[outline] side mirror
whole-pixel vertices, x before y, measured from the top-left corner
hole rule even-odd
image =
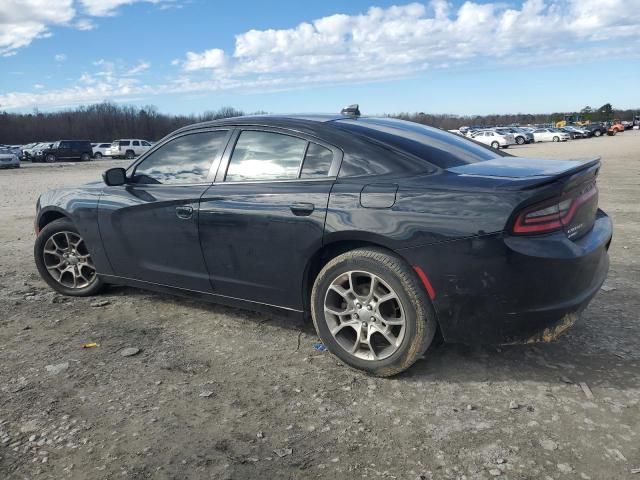
[[[126,184],[127,179],[126,174],[126,169],[117,167],[119,168],[112,168],[107,170],[102,174],[104,183],[108,186],[120,186]]]

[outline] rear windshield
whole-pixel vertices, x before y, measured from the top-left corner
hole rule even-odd
[[[393,119],[360,118],[335,120],[335,125],[348,131],[362,135],[391,146],[423,159],[441,168],[448,168],[497,158],[510,155],[458,135],[417,123]]]

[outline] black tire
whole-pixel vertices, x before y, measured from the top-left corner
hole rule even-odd
[[[81,154],[80,160],[84,162],[85,161],[90,161],[91,157],[91,155],[85,152]]]
[[[135,157],[135,155],[133,151],[129,150],[130,151],[127,151],[125,155],[125,159],[130,160],[134,159]]]
[[[518,145],[522,145],[525,144],[526,141],[524,137],[520,136],[517,136],[516,138],[516,142]]]
[[[593,134],[594,136],[599,137],[603,134],[602,133],[600,130],[595,130]]]
[[[500,145],[499,142],[495,141],[491,143],[491,147],[495,149],[499,149]]]
[[[558,136],[554,136],[553,138],[553,142],[559,142],[560,140]]]
[[[610,136],[615,136],[616,134],[616,130],[614,129],[610,130],[606,133]]]
[[[103,159],[102,158],[103,156],[101,152],[97,152],[94,154],[94,158],[97,160]]]
[[[78,231],[71,220],[67,218],[61,218],[50,223],[43,228],[39,233],[36,239],[34,247],[34,256],[36,265],[39,273],[42,278],[52,289],[66,296],[75,296],[82,297],[94,295],[102,289],[104,284],[97,274],[94,276],[92,282],[87,286],[83,288],[70,288],[63,285],[56,280],[51,274],[45,265],[44,252],[45,245],[48,239],[55,234],[61,232],[72,232],[80,236]]]
[[[55,163],[57,159],[56,158],[54,154],[48,154],[44,157],[44,161],[47,163]]]
[[[353,250],[340,255],[328,262],[316,277],[311,295],[311,311],[316,332],[329,351],[350,367],[364,371],[376,376],[385,377],[395,375],[407,369],[421,357],[430,345],[437,330],[437,324],[435,312],[426,292],[415,271],[401,259],[392,253],[381,249],[362,248]],[[385,358],[379,360],[363,359],[352,354],[342,347],[331,333],[324,310],[324,302],[331,283],[341,275],[350,271],[359,271],[371,273],[380,278],[394,290],[405,314],[405,332],[400,344],[394,352]]]

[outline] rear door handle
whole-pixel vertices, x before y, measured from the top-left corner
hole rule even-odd
[[[189,219],[192,217],[193,211],[193,207],[191,206],[180,206],[176,207],[176,214],[178,218],[185,219]]]
[[[297,202],[290,205],[290,208],[293,214],[297,216],[307,216],[311,214],[314,210],[315,206],[311,203],[301,202]]]

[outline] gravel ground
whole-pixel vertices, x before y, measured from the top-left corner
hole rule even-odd
[[[312,327],[254,313],[115,286],[94,299],[70,299],[54,294],[38,277],[32,257],[34,205],[38,195],[48,188],[96,180],[103,169],[122,161],[102,161],[85,164],[25,165],[22,169],[0,172],[0,478],[291,478],[610,479],[639,478],[631,472],[640,466],[640,321],[640,265],[640,132],[628,132],[614,137],[512,147],[515,155],[562,158],[602,155],[603,165],[599,181],[601,206],[613,217],[615,232],[611,250],[611,272],[604,288],[586,311],[582,321],[556,343],[498,348],[436,345],[408,372],[392,379],[373,379],[339,364],[331,355],[313,349],[316,340]],[[96,348],[82,349],[86,342],[97,342]]]

